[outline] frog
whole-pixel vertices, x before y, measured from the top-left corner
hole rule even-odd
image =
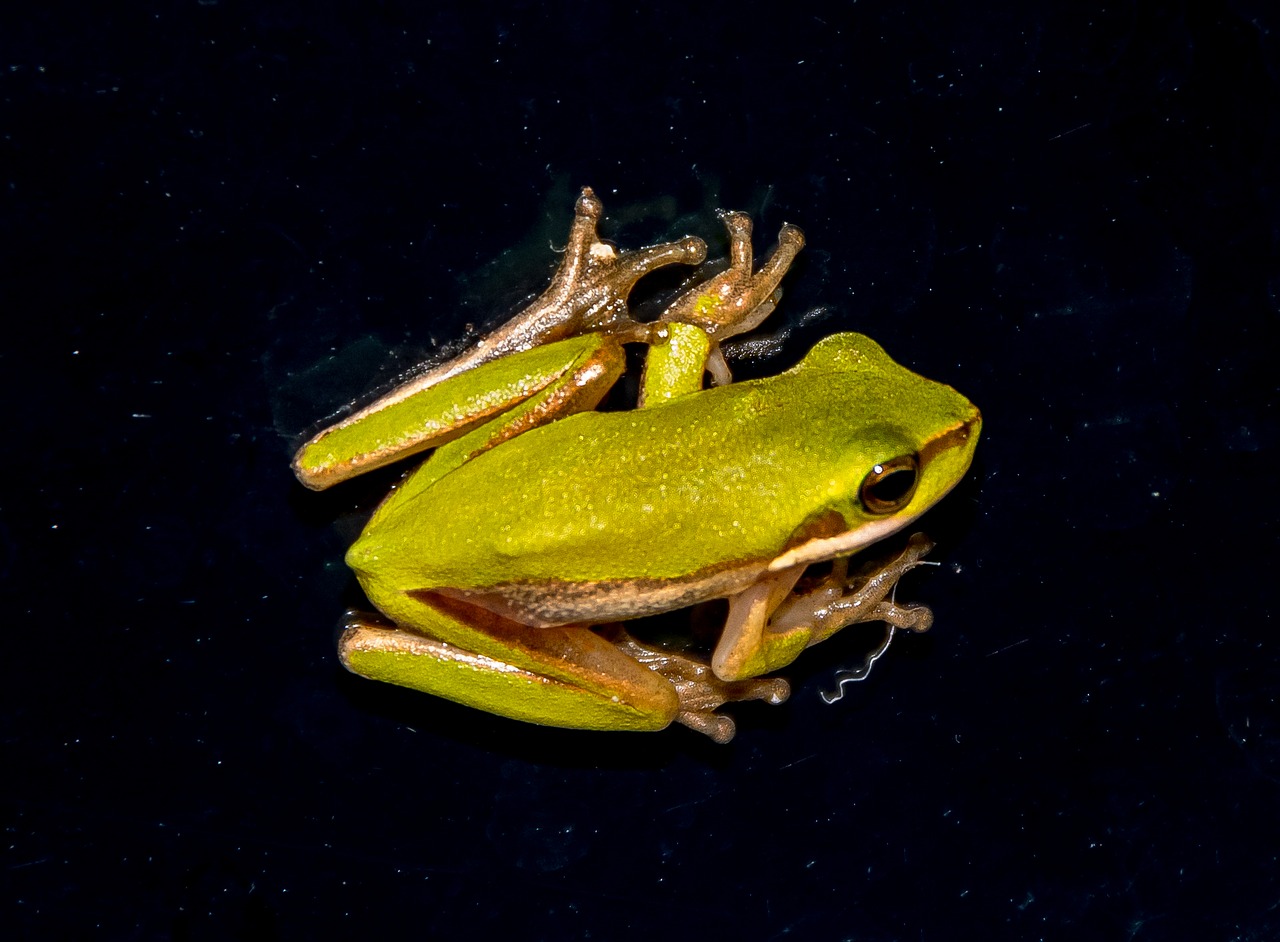
[[[857,623],[881,622],[889,640],[896,631],[925,632],[934,620],[928,606],[896,602],[896,585],[933,547],[926,535],[914,534],[890,556],[854,568],[851,559],[910,526],[965,477],[981,431],[982,413],[957,390],[900,366],[866,335],[844,331],[822,338],[792,369],[735,383],[721,344],[760,325],[781,301],[781,281],[806,242],[798,226],[783,224],[772,252],[756,267],[748,214],[722,212],[729,245],[727,268],[688,283],[653,321],[636,320],[628,296],[641,276],[671,265],[699,266],[706,259],[706,243],[695,236],[624,252],[598,235],[604,206],[589,187],[579,194],[563,255],[546,291],[468,350],[416,376],[315,434],[297,452],[291,466],[300,483],[317,491],[429,450],[429,455],[392,487],[345,556],[376,613],[348,612],[337,647],[341,663],[354,674],[416,690],[514,720],[583,731],[656,731],[678,723],[723,744],[735,737],[736,721],[722,706],[751,699],[780,705],[791,691],[780,672],[806,649]],[[634,619],[725,603],[728,610],[709,650],[643,640],[625,626]],[[645,348],[634,408],[597,409],[626,370],[626,345]]]

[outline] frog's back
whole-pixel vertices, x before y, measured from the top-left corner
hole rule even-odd
[[[385,564],[388,554],[404,557],[396,568],[411,567],[420,586],[477,586],[526,581],[672,578],[735,558],[771,552],[803,522],[811,495],[796,493],[795,481],[812,481],[813,473],[803,468],[805,451],[796,433],[779,440],[777,431],[789,424],[769,400],[766,386],[739,384],[636,411],[578,414],[526,433],[458,467],[381,522],[376,535]]]
[[[777,376],[712,389],[639,410],[574,415],[526,433],[461,465],[379,523],[375,546],[365,546],[422,587],[484,586],[521,582],[673,579],[750,560],[770,559],[816,522],[836,514],[849,519],[863,475],[868,421],[877,421],[874,384],[823,362],[848,351],[827,338],[799,367]],[[891,368],[920,380],[887,359],[873,342],[851,335],[836,336],[864,341]],[[867,359],[862,346],[853,353]]]

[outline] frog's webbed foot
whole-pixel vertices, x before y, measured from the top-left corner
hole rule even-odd
[[[774,705],[783,703],[791,692],[787,680],[780,678],[758,678],[736,681],[726,681],[716,677],[709,664],[692,657],[661,648],[642,644],[617,625],[600,630],[601,634],[631,658],[665,678],[675,687],[679,701],[679,710],[676,721],[708,736],[716,742],[724,744],[733,738],[737,727],[731,717],[714,712],[725,703],[749,700],[762,700]]]
[[[538,346],[594,331],[618,336],[623,342],[648,338],[648,328],[634,321],[628,311],[628,296],[643,275],[670,264],[700,264],[706,258],[706,243],[694,236],[622,253],[599,237],[598,228],[604,206],[589,187],[584,187],[575,204],[575,212],[561,262],[544,292],[523,309],[458,356],[414,378],[413,389],[424,389],[491,361]]]
[[[932,626],[933,614],[925,605],[899,605],[890,597],[903,574],[918,566],[929,564],[922,558],[935,546],[923,532],[910,537],[903,550],[889,559],[872,561],[851,576],[847,572],[848,558],[834,560],[831,573],[794,594],[779,606],[769,624],[769,632],[785,632],[805,625],[812,633],[807,645],[812,646],[851,624],[882,620],[894,629],[924,632]]]
[[[706,257],[706,243],[694,236],[622,253],[599,237],[598,226],[604,207],[588,186],[579,195],[563,258],[547,289],[520,313],[484,339],[492,357],[592,331],[620,334],[636,326],[628,311],[628,295],[641,277],[659,268],[674,264],[700,264]]]
[[[701,327],[716,343],[754,329],[773,311],[780,297],[779,283],[804,244],[804,235],[797,226],[786,224],[780,229],[777,246],[758,270],[754,270],[751,242],[752,225],[750,217],[740,212],[727,212],[721,216],[730,237],[730,267],[714,277],[693,287],[674,301],[662,315],[661,321],[686,323]],[[718,371],[713,371],[719,384]]]

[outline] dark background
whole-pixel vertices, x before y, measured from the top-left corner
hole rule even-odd
[[[650,938],[1255,940],[1280,938],[1280,673],[1275,620],[1280,15],[1274,2],[990,4],[864,0],[841,7],[563,4],[260,4],[196,1],[11,10],[0,22],[0,253],[7,472],[0,517],[6,632],[0,810],[5,830],[0,910],[7,937],[169,939],[376,937]],[[831,330],[863,329],[911,368],[959,387],[984,410],[985,434],[972,475],[926,522],[944,566],[912,574],[899,596],[935,607],[935,630],[902,643],[836,705],[819,699],[873,639],[855,632],[807,652],[793,669],[790,704],[738,708],[739,738],[722,748],[680,727],[654,735],[584,734],[522,726],[345,675],[333,655],[334,626],[360,595],[341,555],[387,477],[316,496],[292,482],[287,459],[313,423],[541,289],[582,184],[606,201],[605,234],[628,247],[694,231],[723,253],[716,207],[751,211],[761,252],[785,219],[809,237],[773,325],[791,331],[777,356],[740,367],[739,376],[782,370]]]

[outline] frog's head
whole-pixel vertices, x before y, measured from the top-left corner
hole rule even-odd
[[[954,388],[921,376],[894,362],[874,340],[859,334],[841,333],[825,338],[792,372],[810,386],[819,381],[827,408],[825,420],[835,426],[829,433],[845,474],[831,483],[834,498],[844,509],[846,532],[829,538],[813,540],[796,547],[773,562],[770,569],[827,559],[857,551],[909,525],[945,496],[962,479],[972,461],[983,422],[979,410]]]

